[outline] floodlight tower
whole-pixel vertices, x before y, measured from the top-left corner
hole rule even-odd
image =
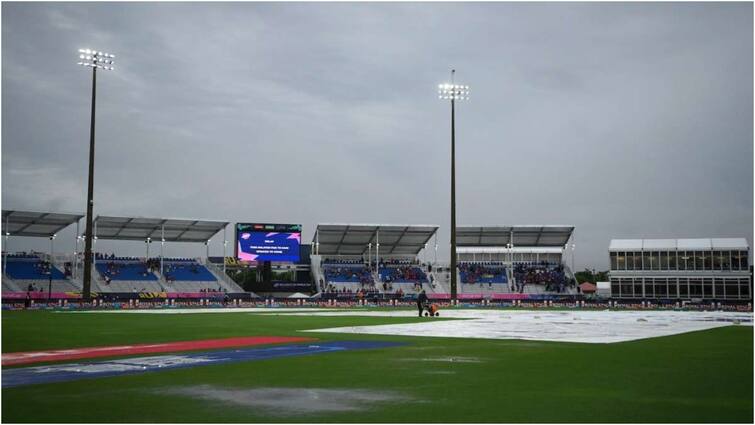
[[[451,246],[451,251],[450,255],[451,261],[450,267],[451,275],[451,297],[454,302],[457,298],[457,284],[456,269],[457,265],[456,244],[456,221],[455,188],[455,100],[469,100],[469,86],[454,84],[454,78],[455,70],[451,70],[451,83],[441,84],[438,87],[439,100],[450,100],[451,108],[451,234],[450,238]]]
[[[93,196],[94,172],[95,134],[95,112],[96,90],[96,73],[98,69],[112,71],[115,55],[94,50],[88,49],[79,49],[79,60],[78,65],[84,66],[92,68],[92,92],[91,111],[88,186],[85,240],[84,267],[83,286],[82,296],[85,301],[90,300],[91,282],[92,250]]]

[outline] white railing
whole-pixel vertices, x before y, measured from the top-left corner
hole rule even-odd
[[[209,261],[209,258],[204,264],[207,269],[217,278],[220,285],[224,287],[229,292],[246,292],[229,276],[223,272],[222,266],[217,265]]]

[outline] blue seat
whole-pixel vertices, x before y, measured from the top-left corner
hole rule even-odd
[[[495,284],[504,284],[508,283],[506,270],[507,269],[494,262],[489,263],[485,262],[481,263],[461,263],[459,266],[461,282],[469,284],[478,284],[482,283]]]
[[[380,269],[381,280],[385,281],[417,283],[423,283],[428,281],[426,274],[418,267],[410,267],[402,266],[400,267],[385,267]]]
[[[97,271],[104,277],[108,277],[112,280],[137,281],[154,281],[158,280],[156,276],[148,270],[145,263],[138,261],[128,261],[98,260],[96,267]],[[108,264],[113,264],[113,270],[108,271]]]
[[[63,272],[52,266],[49,273],[43,268],[41,260],[27,257],[22,257],[26,259],[17,259],[10,256],[7,261],[7,275],[14,279],[48,280],[51,276],[53,280],[65,280],[66,278]]]
[[[205,282],[210,281],[216,282],[217,278],[203,265],[199,264],[194,261],[172,261],[164,263],[163,268],[163,273],[166,279],[173,281],[201,281]]]
[[[362,265],[353,264],[341,264],[337,265],[329,265],[323,266],[323,271],[328,282],[335,282],[352,283],[367,282],[372,280],[367,268]]]

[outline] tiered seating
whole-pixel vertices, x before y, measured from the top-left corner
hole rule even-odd
[[[333,283],[371,283],[373,279],[366,267],[362,266],[340,266],[338,267],[324,267],[323,269],[326,281]]]
[[[80,291],[80,289],[70,280],[62,279],[64,280],[54,280],[51,282],[48,280],[38,281],[40,280],[16,280],[15,283],[18,288],[22,291],[42,292],[47,293],[48,291],[54,293]]]
[[[194,258],[165,258],[163,261],[163,276],[165,280],[166,288],[168,292],[235,292],[244,291],[239,286],[228,286],[226,282],[219,280],[209,269]],[[155,270],[159,270],[160,258],[152,258],[149,263],[154,265]]]
[[[408,283],[424,283],[428,282],[427,276],[419,267],[413,266],[389,266],[380,269],[380,274],[381,280],[385,282]]]
[[[217,278],[204,266],[191,259],[185,259],[177,260],[171,259],[163,261],[163,275],[167,282],[189,281],[190,282],[217,282]]]
[[[379,272],[381,281],[396,283],[404,283],[423,284],[428,282],[428,278],[424,271],[419,266],[417,261],[413,259],[388,259],[381,262]]]
[[[43,280],[48,281],[51,276],[53,280],[65,280],[66,278],[62,272],[47,262],[34,255],[28,255],[24,254],[16,255],[10,254],[7,258],[7,266],[6,273],[10,278],[18,280],[35,280],[39,281]]]
[[[506,269],[501,262],[463,262],[459,264],[460,282],[467,284],[479,284],[483,283],[492,284],[504,284],[508,283],[507,273]]]
[[[422,285],[418,283],[404,282],[394,282],[389,284],[391,289],[387,293],[410,295],[419,293],[423,289]]]
[[[565,274],[563,265],[554,263],[544,262],[535,263],[534,261],[527,263],[515,263],[513,270],[515,280],[518,292],[525,292],[524,287],[528,285],[540,285],[544,286],[545,291],[561,293],[568,290],[567,286],[568,282]]]
[[[166,258],[162,260],[164,280],[159,278],[161,258],[151,258],[146,261],[135,257],[127,257],[103,256],[99,255],[97,260],[96,269],[99,273],[101,278],[98,283],[99,289],[105,292],[199,292],[204,290],[217,291],[220,286],[221,290],[229,291],[224,282],[219,282],[217,277],[204,265],[192,258]],[[240,290],[240,288],[230,288],[230,290]]]
[[[495,294],[499,294],[514,293],[508,285],[495,284],[485,283],[481,283],[477,284],[459,284],[458,289],[459,293],[470,294],[479,294],[483,296],[487,296]]]
[[[363,284],[372,283],[373,279],[367,267],[363,262],[356,260],[326,260],[322,266],[326,282],[335,283],[359,283]]]
[[[157,281],[157,276],[149,270],[146,263],[138,258],[128,257],[112,257],[97,260],[96,269],[105,280],[118,281]]]
[[[120,292],[124,293],[131,292],[135,293],[138,292],[161,292],[166,289],[156,280],[138,280],[134,281],[128,280],[114,280],[109,283],[101,282],[103,281],[98,282],[99,292]]]
[[[321,289],[323,293],[334,294],[350,294],[356,296],[357,291],[377,291],[374,284],[374,280],[370,271],[366,264],[361,260],[327,259],[321,263],[325,283]]]

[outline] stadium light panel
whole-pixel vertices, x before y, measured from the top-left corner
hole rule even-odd
[[[449,84],[439,84],[439,98],[443,99],[460,100],[468,100],[470,91],[469,90],[469,86],[463,85]]]
[[[115,56],[109,53],[96,51],[89,49],[78,49],[80,54],[78,58],[83,60],[77,63],[78,65],[90,67],[97,69],[112,71],[114,69],[112,65],[114,62],[111,58]]]

